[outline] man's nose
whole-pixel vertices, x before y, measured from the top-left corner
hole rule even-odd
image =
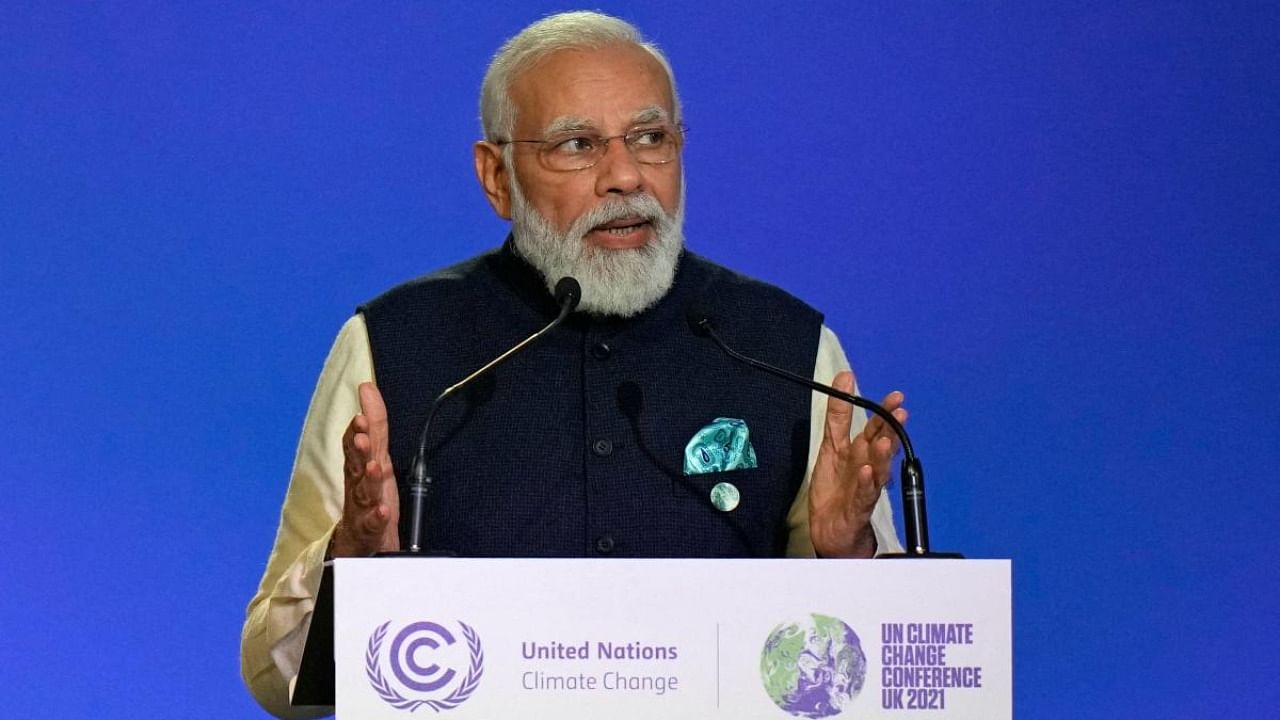
[[[628,195],[642,189],[645,185],[641,167],[626,144],[624,138],[615,138],[606,145],[604,154],[595,165],[597,175],[596,190],[598,195],[619,194]]]

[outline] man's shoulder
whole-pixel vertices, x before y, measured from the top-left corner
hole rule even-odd
[[[765,310],[781,310],[816,319],[821,322],[823,316],[821,312],[786,290],[770,283],[734,270],[693,252],[686,251],[683,262],[692,279],[697,286],[697,294],[702,302],[711,303],[726,308],[743,307],[742,302],[754,307],[763,305]]]
[[[427,273],[399,284],[363,303],[357,308],[357,312],[364,313],[427,306],[445,299],[456,302],[469,292],[474,291],[477,279],[485,277],[487,268],[499,251],[490,250],[448,266]]]

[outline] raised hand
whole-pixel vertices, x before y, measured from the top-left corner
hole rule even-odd
[[[810,482],[809,499],[810,536],[819,557],[870,557],[875,553],[876,543],[870,523],[871,514],[883,488],[892,478],[891,461],[898,448],[898,441],[888,423],[873,414],[861,432],[850,438],[854,406],[835,398],[828,398],[824,435]],[[895,391],[888,394],[881,403],[901,423],[906,423],[907,411],[903,408],[904,394]],[[837,374],[832,384],[836,389],[851,393],[855,382],[851,372],[843,371]]]
[[[399,550],[398,520],[399,516],[399,497],[394,472],[388,451],[388,428],[386,408],[378,390],[372,383],[362,383],[358,389],[362,413],[353,417],[343,436],[344,464],[344,499],[342,516],[333,536],[331,551],[332,557],[351,557],[366,556],[379,552]]]

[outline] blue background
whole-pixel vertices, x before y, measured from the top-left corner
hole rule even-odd
[[[688,241],[695,250],[789,289],[828,313],[869,395],[906,389],[913,437],[928,470],[934,546],[1014,560],[1015,710],[1023,718],[1273,716],[1280,702],[1273,642],[1280,637],[1276,545],[1280,256],[1280,11],[1275,3],[599,3],[637,23],[671,55],[687,110]],[[469,144],[477,136],[476,95],[487,57],[523,24],[564,5],[453,3],[8,3],[0,11],[0,356],[4,375],[0,589],[0,715],[7,717],[261,717],[238,679],[239,625],[270,548],[303,414],[330,340],[356,304],[394,283],[493,246],[505,233],[473,181]]]

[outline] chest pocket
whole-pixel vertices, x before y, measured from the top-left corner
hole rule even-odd
[[[785,540],[784,531],[786,508],[779,509],[780,482],[768,466],[679,476],[672,479],[673,502],[681,514],[691,518],[690,532],[705,533],[708,547],[725,549],[711,554],[737,555],[768,556],[776,555],[780,535]]]

